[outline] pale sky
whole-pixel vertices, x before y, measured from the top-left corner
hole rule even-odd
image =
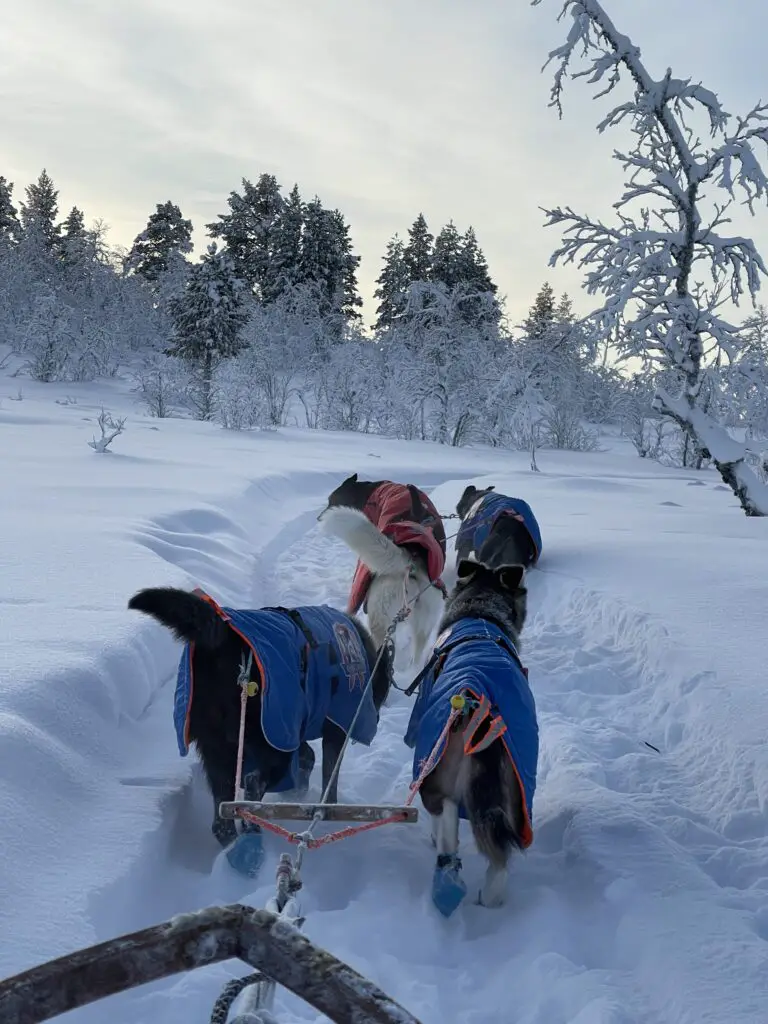
[[[567,25],[556,22],[560,0],[531,8],[526,0],[7,0],[0,39],[0,173],[15,183],[16,201],[45,165],[59,189],[62,216],[73,204],[108,223],[111,243],[129,245],[159,201],[173,200],[194,223],[197,250],[206,242],[204,224],[226,209],[226,196],[246,179],[272,172],[287,192],[296,181],[303,196],[343,210],[362,261],[359,277],[367,324],[373,319],[372,291],[387,240],[423,211],[434,233],[452,217],[460,231],[472,223],[513,320],[523,316],[544,279],[570,293],[583,313],[593,306],[576,269],[551,270],[546,263],[559,238],[556,228],[544,229],[540,206],[569,205],[592,216],[606,213],[619,193],[620,169],[609,157],[620,135],[597,136],[595,126],[607,107],[583,80],[569,83],[563,121],[547,105],[552,74],[540,70],[550,49],[564,40]],[[702,80],[734,115],[768,97],[768,0],[605,0],[605,9],[638,46],[656,78],[670,65],[677,76]],[[739,219],[733,229],[752,235],[768,261],[768,215],[763,208],[755,220]]]

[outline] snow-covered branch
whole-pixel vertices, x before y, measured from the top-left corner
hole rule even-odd
[[[98,453],[103,453],[107,452],[111,442],[125,430],[126,417],[114,419],[109,412],[102,408],[97,421],[99,427],[101,432],[101,436],[98,440],[95,436],[87,443]]]

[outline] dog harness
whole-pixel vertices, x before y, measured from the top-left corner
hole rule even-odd
[[[409,486],[401,484],[387,482],[377,486],[363,508],[364,515],[398,546],[416,545],[424,549],[427,555],[427,570],[430,581],[445,594],[446,590],[441,578],[445,563],[445,549],[434,536],[434,524],[442,522],[439,513],[426,495],[419,491],[419,498],[429,514],[429,519],[423,523],[413,522],[413,501]],[[346,612],[354,615],[363,607],[372,579],[372,573],[362,562],[358,561],[353,579]]]
[[[455,543],[456,550],[465,545],[478,553],[490,535],[494,525],[499,518],[506,515],[513,516],[525,526],[534,548],[534,564],[539,560],[542,550],[542,540],[539,525],[530,506],[522,499],[509,497],[491,492],[483,496],[471,507],[458,532]]]
[[[326,718],[348,733],[372,670],[362,640],[349,617],[330,606],[309,606],[292,609],[274,608],[247,610],[220,607],[207,595],[202,594],[221,617],[248,645],[258,668],[261,697],[261,725],[268,743],[277,750],[295,752],[292,767],[283,782],[272,791],[279,792],[295,787],[298,775],[298,749],[301,742],[320,739]],[[174,720],[180,755],[187,756],[190,740],[190,713],[194,688],[193,665],[194,644],[186,644],[180,661],[174,703]],[[369,689],[352,735],[353,740],[370,746],[378,727],[378,715]]]
[[[499,737],[514,769],[523,799],[525,826],[521,841],[523,848],[529,847],[533,839],[532,812],[536,784],[539,743],[538,723],[534,698],[514,644],[498,626],[484,619],[468,618],[459,621],[439,636],[429,662],[420,677],[420,686],[405,737],[405,744],[414,750],[413,779],[418,779],[423,764],[437,743],[451,713],[451,698],[460,694],[466,696],[474,712],[469,716],[464,731],[464,752],[469,755],[480,752]],[[443,757],[447,744],[447,736],[436,753],[436,764]],[[468,818],[464,806],[459,808],[461,817]]]

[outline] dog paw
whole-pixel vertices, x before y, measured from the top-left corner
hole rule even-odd
[[[478,894],[478,904],[488,908],[498,908],[504,905],[506,898],[506,888],[507,876],[506,872],[499,872],[486,879],[485,883]]]
[[[263,838],[261,832],[250,832],[239,835],[232,845],[226,851],[226,858],[231,867],[239,873],[247,877],[254,878],[258,875],[264,859]]]
[[[487,894],[482,888],[478,893],[476,904],[483,907],[491,909],[502,907],[505,902],[505,898],[504,894],[493,893]]]
[[[443,868],[435,868],[432,885],[432,901],[438,911],[447,918],[453,914],[467,894],[467,885],[461,877],[459,872],[459,868],[455,866]]]

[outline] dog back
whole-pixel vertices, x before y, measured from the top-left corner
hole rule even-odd
[[[466,618],[459,621],[438,637],[431,660],[424,671],[405,737],[405,744],[414,750],[413,779],[417,779],[425,759],[430,756],[451,714],[451,697],[467,693],[478,706],[485,698],[491,720],[499,718],[505,727],[500,735],[503,746],[513,765],[523,797],[526,825],[522,839],[523,848],[532,843],[532,812],[537,774],[539,739],[535,702],[523,667],[512,642],[500,628],[487,620]],[[436,763],[440,760],[447,744],[447,736],[436,753]],[[460,809],[461,817],[468,817],[464,807]]]
[[[427,573],[431,582],[440,585],[442,573],[445,567],[445,541],[438,538],[436,532],[443,532],[441,515],[423,492],[418,492],[423,507],[428,514],[428,520],[423,523],[413,522],[413,499],[410,486],[387,481],[380,484],[371,495],[362,510],[365,516],[383,533],[399,546],[417,546],[425,552]],[[346,612],[353,615],[363,607],[372,579],[372,572],[359,560],[355,570]]]
[[[489,536],[496,521],[503,515],[513,515],[521,521],[529,535],[535,550],[534,564],[539,560],[542,550],[542,539],[539,525],[531,507],[522,499],[504,496],[492,492],[481,497],[470,509],[462,523],[455,540],[456,549],[463,547],[479,552]]]
[[[345,614],[329,606],[306,606],[293,609],[271,608],[252,610],[221,608],[219,613],[250,649],[258,671],[261,694],[261,724],[267,742],[278,751],[295,751],[302,742],[320,738],[325,720],[330,719],[345,732],[349,731],[372,669],[361,638],[352,620]],[[180,754],[185,757],[189,747],[189,716],[194,693],[194,646],[188,644],[183,651],[179,667],[174,705],[174,718]],[[357,742],[369,745],[375,736],[378,724],[378,715],[369,689],[352,735]]]

